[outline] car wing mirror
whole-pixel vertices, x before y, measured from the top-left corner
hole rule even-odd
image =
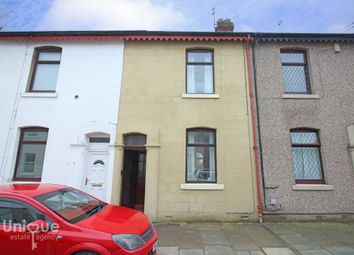
[[[50,229],[49,223],[45,221],[41,220],[36,220],[36,221],[29,223],[26,227],[27,231],[32,232],[38,233],[41,232],[48,232]]]

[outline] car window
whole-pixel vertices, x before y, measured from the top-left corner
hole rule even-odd
[[[12,225],[17,224],[24,226],[34,221],[39,220],[46,220],[45,216],[37,210],[27,204],[23,202],[11,199],[0,199],[0,224]]]
[[[94,199],[94,198],[73,189],[63,189],[36,197],[35,199],[43,204],[53,211],[61,217],[70,222],[75,223],[88,217],[100,211],[104,206],[104,204],[101,204],[99,200]]]

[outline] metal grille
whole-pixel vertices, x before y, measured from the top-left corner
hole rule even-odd
[[[142,239],[146,242],[150,240],[154,235],[154,233],[152,225],[151,225],[146,232],[144,232],[141,236]]]

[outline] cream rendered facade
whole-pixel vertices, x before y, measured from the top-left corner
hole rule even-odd
[[[117,128],[115,166],[112,193],[112,203],[121,203],[122,175],[124,156],[124,134],[137,133],[146,134],[146,165],[145,212],[153,220],[218,220],[257,219],[257,193],[251,123],[248,92],[246,60],[246,43],[239,41],[205,42],[188,41],[127,41],[125,45],[122,84],[118,120],[120,124]],[[194,184],[186,183],[186,130],[195,126],[216,129],[216,152],[217,184]],[[215,94],[186,94],[186,49],[212,49],[214,53],[214,78]]]

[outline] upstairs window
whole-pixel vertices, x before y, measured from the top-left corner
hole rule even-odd
[[[207,129],[188,129],[187,132],[187,147],[186,156],[187,160],[186,165],[187,169],[186,180],[187,183],[199,182],[204,183],[216,183],[216,145],[215,130]]]
[[[59,69],[61,58],[61,52],[62,52],[61,48],[55,47],[46,47],[44,48],[37,48],[35,51],[35,56],[34,63],[32,69],[32,73],[31,80],[29,88],[29,92],[56,92],[56,87],[58,76]]]
[[[187,85],[186,92],[192,94],[213,94],[214,92],[214,59],[212,50],[188,50],[187,53],[186,70],[187,68]]]
[[[293,93],[310,94],[311,92],[308,75],[308,70],[306,54],[304,51],[295,51],[283,50],[281,52],[282,74],[285,93]]]
[[[293,160],[293,166],[296,183],[324,183],[323,173],[322,168],[320,148],[320,142],[317,130],[305,129],[297,129],[295,130],[291,130],[292,156]]]
[[[20,142],[19,145],[15,171],[14,178],[15,181],[40,181],[42,176],[43,165],[44,161],[45,151],[48,133],[48,129],[44,128],[25,128],[21,130]]]

